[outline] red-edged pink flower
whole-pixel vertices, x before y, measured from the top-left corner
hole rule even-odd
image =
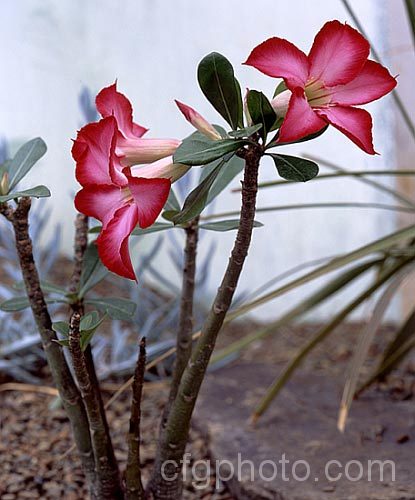
[[[96,99],[97,108],[103,118],[99,122],[88,124],[79,131],[73,145],[72,154],[76,164],[76,178],[83,187],[78,193],[75,199],[75,206],[80,212],[102,221],[102,230],[96,242],[101,260],[109,270],[121,276],[135,280],[135,275],[129,254],[128,243],[130,234],[138,224],[142,229],[151,226],[155,221],[166,203],[172,183],[186,173],[189,167],[173,163],[172,155],[181,142],[174,139],[146,139],[141,137],[148,130],[133,122],[131,104],[125,96],[118,92],[115,84],[101,90]]]
[[[317,35],[308,56],[287,40],[275,37],[264,42],[254,49],[244,64],[252,66],[269,76],[283,78],[288,90],[278,95],[271,103],[278,115],[284,117],[279,136],[279,142],[292,142],[319,131],[328,124],[333,125],[367,153],[375,154],[372,138],[372,119],[367,111],[352,106],[369,103],[389,93],[396,85],[396,81],[382,65],[368,59],[370,48],[368,41],[357,31],[349,26],[338,21],[332,21],[326,23]]]
[[[212,140],[218,140],[222,139],[220,133],[201,115],[197,111],[191,107],[177,100],[175,100],[178,107],[188,122],[192,124],[197,130],[207,137]]]

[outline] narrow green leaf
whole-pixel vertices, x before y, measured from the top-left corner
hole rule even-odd
[[[130,300],[118,298],[111,298],[107,298],[90,299],[86,299],[85,303],[95,307],[100,310],[107,313],[110,318],[120,320],[130,320],[134,314],[136,309],[136,304]]]
[[[261,135],[264,141],[267,135],[272,129],[277,120],[277,116],[266,96],[261,92],[253,90],[249,90],[247,98],[247,106],[253,123],[262,125],[260,132]]]
[[[7,312],[17,312],[25,309],[31,306],[27,297],[15,297],[5,301],[0,304],[0,310]],[[46,298],[46,303],[50,304],[63,303],[68,303],[68,300],[64,299],[60,299]]]
[[[244,160],[234,154],[226,163],[220,171],[213,184],[209,192],[207,201],[207,205],[211,203],[233,180],[236,177],[243,171],[245,164]],[[213,170],[214,166],[207,165],[203,168],[201,178],[203,180]]]
[[[408,353],[415,345],[415,309],[404,322],[398,330],[393,339],[389,344],[386,349],[379,364],[372,374],[361,386],[355,394],[358,395],[375,382],[382,380],[405,358]]]
[[[369,255],[385,251],[401,242],[415,237],[415,225],[411,225],[401,230],[395,232],[359,248],[342,256],[334,258],[329,262],[300,277],[295,279],[251,302],[239,307],[237,312],[228,314],[229,320],[235,317],[243,314],[298,287],[347,265],[352,263]]]
[[[132,232],[132,235],[136,236],[140,236],[157,232],[164,231],[176,227],[172,224],[164,223],[160,222],[156,222],[151,226],[145,229],[142,229],[138,227]],[[176,214],[178,212],[174,211],[172,211]],[[180,211],[180,206],[179,209]]]
[[[82,298],[91,289],[104,279],[109,273],[109,272],[102,263],[99,257],[98,250],[95,242],[91,242],[88,246],[84,255],[82,272],[81,275],[79,290],[79,297]]]
[[[203,223],[199,225],[200,230],[201,229],[220,232],[224,232],[233,230],[237,230],[239,227],[239,219],[229,219],[231,220],[226,220],[208,223]],[[254,221],[254,228],[262,227],[264,225],[258,221]]]
[[[171,187],[168,199],[164,207],[165,210],[180,210],[180,205],[176,195],[173,189]]]
[[[273,98],[274,98],[278,95],[287,90],[287,87],[284,81],[281,81],[277,86],[274,93]]]
[[[177,216],[180,212],[180,207],[179,210],[168,210],[163,212],[162,215],[163,218],[168,221],[173,222],[175,216]]]
[[[10,190],[12,190],[18,183],[30,170],[34,165],[46,152],[47,148],[45,142],[40,138],[35,138],[21,146],[14,157],[11,161],[8,168],[9,174],[9,182]]]
[[[184,203],[183,209],[178,214],[174,216],[173,221],[176,224],[184,224],[200,214],[206,206],[208,198],[209,192],[220,171],[223,167],[225,162],[221,161],[209,174],[187,197]]]
[[[262,128],[262,124],[258,124],[252,126],[229,132],[229,134],[228,135],[232,137],[237,139],[242,138],[247,138],[249,137]]]
[[[305,358],[313,349],[330,335],[336,327],[342,323],[356,308],[364,302],[397,272],[406,265],[409,261],[402,261],[382,275],[369,287],[348,304],[327,324],[322,327],[318,332],[291,360],[283,372],[269,387],[261,401],[255,409],[252,419],[257,420],[266,410]],[[365,263],[343,274],[339,279],[343,280],[343,286],[351,282],[364,272],[370,269],[371,265],[365,269]],[[348,276],[349,272],[353,273]]]
[[[355,394],[360,374],[371,345],[378,330],[381,325],[384,316],[389,305],[406,276],[408,271],[406,267],[395,272],[396,273],[390,277],[390,281],[387,285],[376,304],[372,314],[369,320],[362,331],[355,349],[348,371],[341,400],[337,426],[340,431],[344,432],[345,427],[348,416]]]
[[[267,150],[274,147],[279,146],[283,146],[300,143],[307,142],[311,140],[313,140],[319,137],[324,133],[325,133],[329,126],[330,125],[327,125],[324,127],[319,131],[292,142],[285,142],[281,144],[277,142],[278,138],[278,132],[276,136],[266,147]],[[282,124],[282,120],[280,124],[280,122],[278,122],[278,127],[274,127],[272,128],[277,128]]]
[[[342,273],[295,306],[278,319],[264,327],[257,330],[232,343],[214,355],[212,362],[219,361],[236,352],[246,347],[252,343],[274,332],[280,327],[298,319],[318,305],[320,305],[330,297],[346,286],[363,273],[381,263],[382,259],[374,259],[365,263],[359,265]],[[238,308],[238,316],[242,315],[239,311],[244,311],[244,306]]]
[[[246,140],[240,139],[211,140],[199,132],[195,132],[183,141],[174,154],[174,162],[194,166],[198,166],[210,163],[224,156],[229,153],[233,152],[242,147],[246,144]]]
[[[317,176],[319,169],[317,164],[309,160],[292,156],[275,154],[269,153],[273,160],[280,176],[288,180],[301,182],[305,182]]]
[[[67,295],[67,292],[65,288],[59,286],[54,284],[47,281],[42,281],[40,282],[42,290],[45,293],[53,293],[65,296]],[[25,290],[25,286],[23,281],[16,283],[12,286],[17,290]]]
[[[6,202],[16,198],[25,197],[30,197],[39,198],[50,197],[51,195],[50,191],[45,185],[40,185],[33,188],[21,191],[13,192],[9,192],[9,194],[0,196],[0,202]]]
[[[230,62],[222,55],[216,52],[212,52],[203,58],[198,67],[198,79],[201,90],[212,105],[234,130],[238,128],[242,123],[242,100],[240,86],[235,78],[233,68]]]

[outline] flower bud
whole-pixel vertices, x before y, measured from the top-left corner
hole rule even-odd
[[[186,165],[178,164],[173,163],[173,156],[167,157],[147,165],[143,165],[135,166],[130,169],[131,174],[133,177],[154,178],[162,178],[169,179],[173,183],[186,174],[191,167]]]
[[[175,100],[178,107],[188,122],[189,122],[200,132],[207,137],[212,140],[218,140],[222,139],[222,138],[218,131],[202,116],[195,110],[189,106],[182,103],[177,100]]]
[[[181,141],[174,139],[161,139],[129,138],[127,139],[118,139],[116,147],[116,153],[121,159],[121,164],[124,166],[129,166],[141,164],[147,164],[155,162],[166,157],[171,156],[175,152]]]
[[[253,124],[251,116],[249,111],[248,104],[248,95],[250,91],[247,87],[243,102],[243,109],[247,124],[247,126],[252,126]]]
[[[9,176],[7,171],[5,171],[2,176],[0,180],[0,195],[4,195],[8,194],[9,190]]]
[[[292,94],[290,90],[286,90],[278,94],[273,100],[272,98],[271,104],[278,118],[284,118],[287,112],[290,99]]]

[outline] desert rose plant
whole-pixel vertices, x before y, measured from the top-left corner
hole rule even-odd
[[[258,90],[248,90],[244,98],[230,62],[219,53],[210,53],[198,65],[198,79],[202,92],[227,124],[225,128],[212,124],[189,105],[176,101],[179,110],[197,131],[183,140],[147,138],[147,128],[134,123],[131,103],[113,84],[101,90],[96,99],[96,107],[102,118],[81,128],[73,142],[72,154],[76,164],[76,178],[82,187],[74,201],[77,209],[74,268],[71,280],[61,301],[70,305],[68,321],[53,325],[48,306],[48,286],[40,281],[34,260],[28,220],[31,197],[49,196],[48,188],[41,186],[21,192],[15,190],[16,185],[45,152],[44,142],[37,139],[23,146],[12,160],[0,167],[0,210],[13,226],[27,296],[40,333],[51,371],[72,427],[74,438],[90,488],[91,497],[98,499],[179,499],[182,491],[181,463],[186,447],[192,415],[219,334],[231,305],[248,252],[254,227],[260,162],[266,156],[272,157],[280,177],[292,181],[306,181],[318,175],[318,165],[313,161],[279,153],[279,147],[316,138],[331,124],[368,154],[375,154],[372,137],[372,119],[367,111],[354,107],[382,97],[395,87],[396,81],[383,66],[369,59],[369,44],[358,31],[336,20],[325,24],[316,37],[308,56],[287,40],[275,37],[254,48],[245,63],[273,78],[283,79],[271,100]],[[131,417],[128,434],[129,452],[126,470],[122,475],[116,460],[96,374],[90,341],[105,316],[127,315],[132,307],[118,298],[99,303],[88,298],[88,293],[105,275],[105,268],[126,279],[136,280],[129,249],[129,237],[157,231],[165,231],[176,226],[185,232],[185,241],[182,292],[175,362],[168,401],[160,418],[160,432],[156,459],[151,481],[143,486],[140,470],[140,406],[146,361],[145,339],[140,342],[136,371],[133,379]],[[218,290],[200,332],[193,332],[192,320],[198,238],[199,231],[213,228],[200,217],[206,206],[242,173],[240,220],[222,220],[215,229],[237,231],[232,251]],[[172,185],[193,167],[202,167],[200,182],[187,196],[182,207],[178,202]],[[102,225],[89,230],[89,217],[99,220]]]

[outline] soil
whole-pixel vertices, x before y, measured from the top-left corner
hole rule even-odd
[[[1,415],[0,468],[1,472],[0,499],[5,500],[32,498],[52,499],[61,498],[72,500],[88,497],[75,451],[62,460],[62,456],[72,445],[68,422],[62,409],[53,407],[54,398],[41,392],[6,391],[0,393]],[[283,363],[287,361],[303,342],[316,331],[319,325],[305,325],[281,329],[273,335],[252,345],[233,365],[260,363],[272,377]],[[317,375],[342,380],[362,326],[358,324],[350,324],[341,327],[307,359],[302,369]],[[144,479],[148,478],[153,462],[156,443],[157,425],[166,395],[166,388],[158,382],[146,384],[143,406],[142,434],[143,438],[142,455]],[[108,415],[117,457],[123,470],[127,454],[125,437],[128,427],[129,391],[111,406]],[[378,397],[393,402],[412,398],[415,378],[413,364],[409,359],[400,371],[395,372],[377,391]],[[230,500],[234,498],[226,487],[218,483],[212,471],[208,487],[196,487],[189,477],[183,498],[195,499]],[[189,445],[192,461],[209,458],[210,450],[206,431],[193,428]],[[255,325],[246,323],[226,329],[221,337],[219,345],[225,345],[250,331]],[[387,326],[379,333],[368,364],[368,370],[394,331],[392,326]],[[206,383],[205,392],[211,390],[218,372],[209,378]],[[366,411],[370,415],[372,404],[366,404]],[[51,384],[45,378],[45,385]],[[106,391],[105,396],[109,397],[110,393]],[[258,388],[260,394],[264,387]],[[227,399],[223,393],[220,398]]]

